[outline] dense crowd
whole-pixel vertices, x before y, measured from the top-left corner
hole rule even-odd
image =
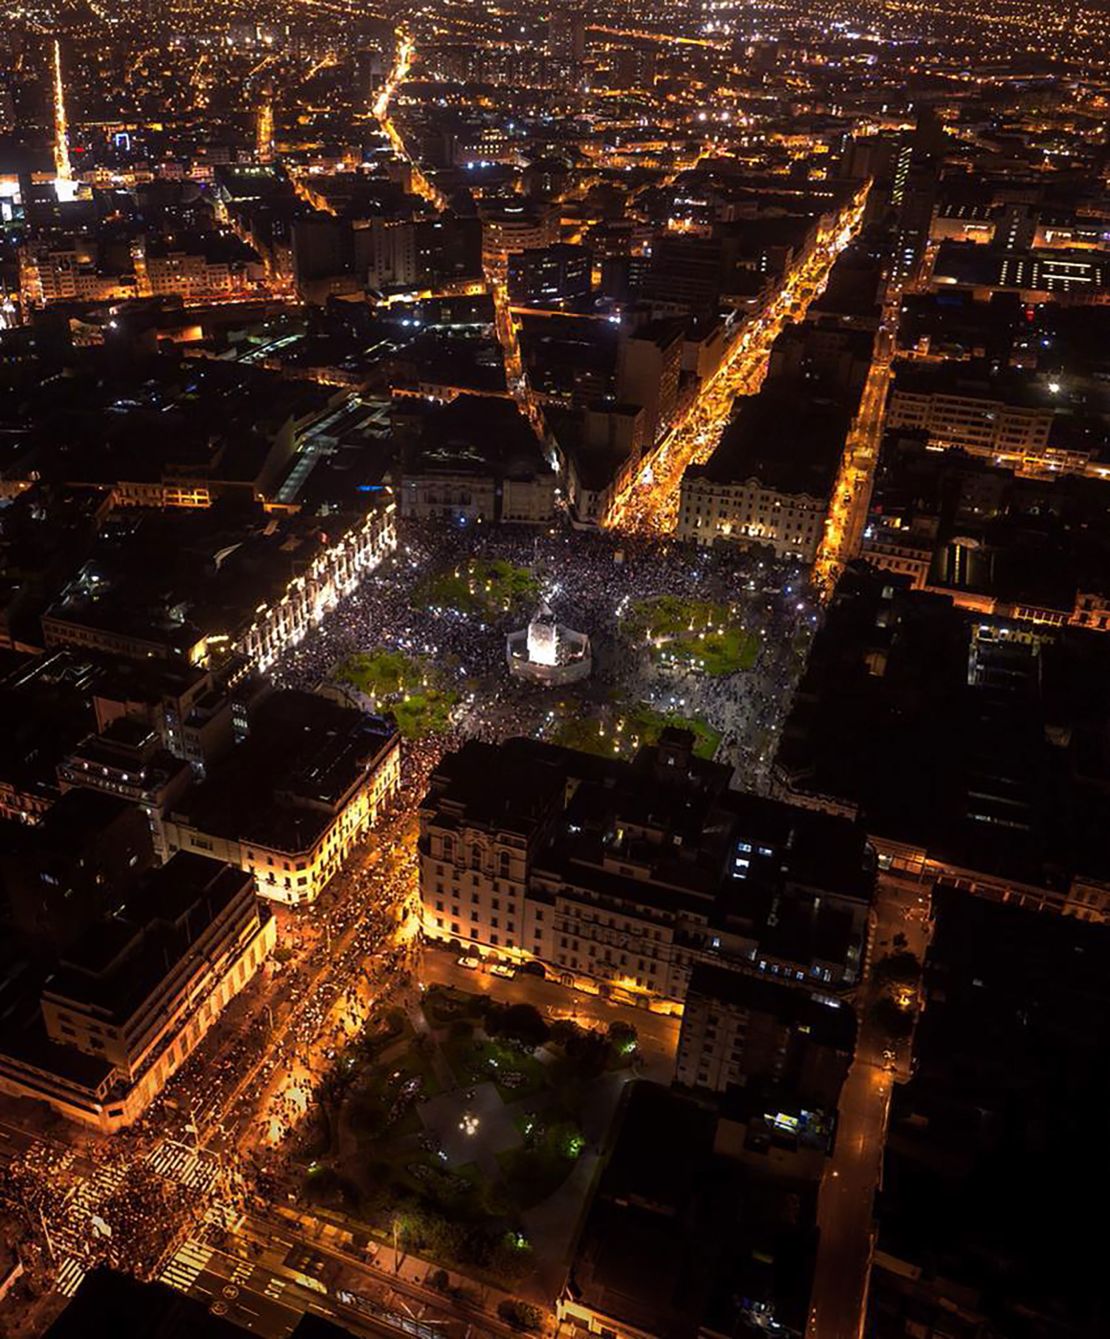
[[[237,999],[140,1123],[107,1145],[91,1143],[86,1165],[58,1166],[44,1194],[24,1199],[25,1208],[53,1224],[64,1223],[80,1200],[88,1221],[103,1220],[111,1233],[64,1234],[66,1246],[87,1264],[101,1257],[148,1277],[173,1241],[195,1226],[213,1199],[233,1208],[267,1199],[266,1186],[289,1184],[290,1139],[337,1060],[383,1002],[409,979],[415,950],[404,920],[415,906],[417,879],[412,833],[415,812],[439,757],[467,737],[502,739],[515,734],[542,734],[549,724],[550,695],[508,677],[504,637],[530,615],[526,607],[488,615],[430,608],[420,594],[430,579],[479,559],[501,559],[530,572],[562,622],[591,635],[595,674],[576,689],[582,706],[642,702],[670,715],[703,718],[722,736],[718,756],[735,765],[743,785],[760,787],[799,665],[799,648],[817,616],[796,569],[752,557],[697,549],[654,539],[568,532],[534,533],[402,523],[396,553],[275,668],[274,678],[289,686],[316,687],[352,652],[387,648],[430,659],[440,672],[457,676],[462,694],[449,733],[405,741],[399,802],[307,913],[279,909],[279,951],[258,982]],[[695,669],[668,667],[628,641],[620,622],[634,602],[667,594],[727,604],[762,643],[753,669],[715,678]],[[219,1179],[165,1193],[166,1181],[148,1170],[168,1141],[202,1150],[221,1166]],[[4,1173],[0,1198],[18,1199],[41,1172],[42,1145]]]
[[[730,550],[701,549],[667,540],[602,532],[534,532],[467,526],[401,524],[397,552],[277,667],[276,677],[289,686],[315,687],[354,652],[385,648],[429,659],[440,673],[467,687],[451,737],[409,745],[418,763],[464,736],[496,739],[543,732],[552,700],[544,690],[517,682],[505,672],[505,638],[531,611],[519,608],[494,616],[427,607],[421,594],[434,574],[465,570],[470,561],[500,559],[529,570],[561,621],[591,636],[595,674],[577,690],[585,708],[610,702],[644,703],[669,714],[703,718],[721,737],[720,757],[735,767],[744,786],[760,789],[766,785],[774,741],[800,665],[799,650],[816,621],[815,603],[797,566]],[[695,597],[735,608],[743,625],[761,638],[762,649],[754,668],[741,674],[715,677],[693,669],[669,669],[645,654],[634,654],[620,630],[621,618],[633,603],[662,596]]]

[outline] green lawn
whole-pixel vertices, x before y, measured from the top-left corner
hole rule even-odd
[[[376,709],[393,712],[402,737],[414,739],[448,728],[451,711],[460,697],[455,690],[442,684],[440,672],[430,661],[395,650],[382,649],[371,652],[359,652],[351,656],[334,671],[336,682],[349,684],[367,697]]]
[[[621,711],[614,710],[602,715],[587,716],[568,712],[558,724],[550,737],[555,743],[578,750],[605,756],[630,758],[642,747],[654,745],[665,727],[673,726],[693,731],[695,735],[695,755],[705,758],[713,758],[720,740],[720,734],[701,718],[688,718],[675,714],[661,713],[639,703]]]
[[[737,625],[737,611],[725,604],[693,598],[663,596],[636,602],[622,621],[622,632],[635,642],[652,644],[652,654],[657,663],[689,666],[715,676],[732,674],[751,668],[759,655],[759,638]]]
[[[503,1100],[511,1102],[533,1095],[543,1089],[547,1082],[545,1066],[530,1053],[523,1052],[498,1040],[476,1042],[472,1036],[449,1036],[442,1047],[452,1069],[461,1085],[475,1084],[489,1080],[494,1082]]]
[[[740,628],[730,627],[721,632],[683,635],[667,641],[653,651],[653,659],[658,663],[694,668],[712,676],[724,676],[751,669],[758,658],[760,643],[758,637]]]
[[[414,603],[423,608],[451,610],[488,618],[495,618],[517,607],[523,607],[539,598],[539,583],[530,571],[501,559],[487,560],[473,560],[451,571],[432,576],[419,586],[414,594]]]
[[[525,1210],[549,1197],[569,1176],[584,1146],[580,1128],[576,1122],[564,1120],[546,1122],[540,1117],[527,1117],[522,1125],[523,1146],[508,1150],[499,1155],[498,1160],[509,1196],[519,1209]]]
[[[315,1109],[323,1138],[298,1147],[305,1199],[344,1214],[358,1230],[389,1242],[397,1233],[404,1246],[436,1262],[502,1288],[514,1287],[563,1244],[541,1228],[534,1243],[524,1234],[523,1212],[547,1200],[571,1176],[586,1147],[582,1127],[594,1083],[605,1083],[608,1069],[628,1060],[617,1033],[586,1032],[561,1019],[552,1025],[543,1060],[499,1035],[488,1038],[478,1020],[504,1027],[512,1021],[521,1035],[539,1035],[539,1030],[504,1009],[499,1014],[484,995],[435,985],[424,994],[423,1010],[430,1032],[398,1009],[380,1011],[361,1038],[345,1049],[323,1081]],[[456,1167],[448,1165],[425,1135],[419,1104],[446,1088],[459,1095],[485,1081],[494,1081],[523,1142],[517,1147]]]

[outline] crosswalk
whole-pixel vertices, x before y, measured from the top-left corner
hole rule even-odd
[[[264,1291],[264,1295],[276,1301],[281,1299],[281,1296],[287,1285],[286,1280],[279,1278],[275,1276],[271,1276],[267,1282]]]
[[[85,1270],[77,1260],[72,1257],[66,1257],[59,1268],[55,1281],[55,1290],[63,1297],[70,1298],[75,1294],[85,1274]]]
[[[174,1141],[162,1140],[148,1155],[147,1162],[156,1173],[191,1190],[206,1192],[212,1189],[219,1176],[218,1160],[212,1155],[196,1151]]]
[[[161,1272],[160,1280],[183,1292],[188,1292],[198,1276],[208,1266],[213,1254],[212,1249],[201,1243],[189,1239],[176,1251]]]

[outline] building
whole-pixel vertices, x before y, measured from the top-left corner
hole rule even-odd
[[[92,923],[80,938],[61,951],[40,992],[36,1017],[7,1016],[0,1042],[0,1092],[44,1101],[65,1116],[110,1134],[137,1120],[199,1044],[230,1001],[254,975],[273,946],[276,932],[272,914],[257,898],[251,877],[238,870],[185,854],[152,873],[112,913]]]
[[[237,1307],[226,1308],[231,1314],[217,1314],[204,1299],[191,1297],[163,1282],[145,1282],[101,1265],[85,1274],[72,1298],[46,1331],[43,1339],[85,1339],[94,1333],[111,1335],[118,1339],[168,1339],[172,1335],[188,1334],[193,1339],[241,1339],[251,1332],[249,1314],[244,1314],[241,1324],[235,1318]],[[352,1339],[350,1332],[312,1310],[301,1315],[290,1332],[290,1339]]]
[[[276,600],[263,602],[255,610],[249,628],[236,630],[233,647],[260,671],[269,667],[285,649],[300,642],[345,595],[351,594],[366,573],[373,570],[396,545],[396,533],[393,518],[394,504],[391,500],[380,506],[370,507],[364,514],[334,518],[338,522],[330,533],[318,530],[319,542],[315,553],[303,555],[297,570]]]
[[[147,289],[142,295],[172,295],[194,300],[247,295],[264,279],[262,260],[254,250],[231,233],[205,232],[146,237],[139,263],[140,289]]]
[[[684,341],[684,327],[681,321],[660,320],[646,323],[622,335],[618,348],[616,390],[618,402],[641,406],[644,411],[644,441],[648,448],[656,444],[672,426],[677,414]]]
[[[686,996],[674,1080],[685,1088],[723,1093],[730,1087],[767,1084],[786,1087],[803,1101],[834,1110],[854,1054],[857,1024],[852,1008],[824,994],[816,995],[799,986],[703,963],[694,968]]]
[[[806,382],[841,391],[849,402],[857,403],[863,391],[871,366],[874,342],[873,333],[865,329],[846,326],[834,319],[826,318],[787,325],[772,344],[768,368],[768,381],[784,377],[798,383]]]
[[[220,762],[169,811],[162,827],[168,852],[193,852],[233,865],[254,877],[261,895],[293,906],[312,903],[391,802],[400,784],[399,737],[392,723],[336,703],[318,694],[289,690],[272,693],[257,705],[249,720],[249,737]]]
[[[433,941],[515,963],[538,961],[553,978],[642,1003],[670,1006],[685,999],[691,973],[699,962],[727,962],[755,972],[833,990],[859,979],[871,887],[872,859],[864,837],[852,823],[728,790],[729,769],[692,757],[692,736],[667,729],[656,747],[642,749],[633,762],[599,758],[521,738],[496,746],[473,741],[443,760],[421,807],[419,851],[424,934]]]
[[[806,1330],[817,1245],[816,1214],[817,1184],[811,1178],[774,1174],[749,1158],[735,1157],[717,1137],[719,1127],[714,1111],[657,1085],[640,1081],[625,1087],[615,1144],[605,1164],[576,1244],[567,1280],[556,1304],[558,1319],[574,1333],[612,1339],[695,1339],[699,1335],[742,1335],[772,1333],[787,1339],[801,1339]]]
[[[395,546],[394,504],[384,492],[379,502],[363,510],[330,510],[325,521],[309,514],[277,519],[258,507],[228,502],[227,506],[162,513],[142,509],[75,574],[41,618],[45,646],[70,647],[124,659],[215,668],[235,656],[256,670],[265,670],[289,647],[295,645]],[[205,550],[209,557],[205,564],[174,561],[174,554]]]
[[[509,257],[508,272],[508,289],[511,300],[522,305],[545,306],[558,306],[591,295],[593,256],[588,247],[557,243],[549,247],[516,252]]]
[[[849,565],[814,643],[781,738],[775,765],[777,794],[859,817],[875,846],[882,866],[919,879],[945,878],[996,900],[1093,919],[1106,918],[1110,864],[1103,835],[1110,820],[1104,746],[1109,710],[1104,687],[1110,668],[1110,647],[1104,634],[1076,627],[1036,625],[960,608],[946,595],[912,589],[909,580],[859,564]]]
[[[442,407],[418,404],[404,435],[401,463],[400,506],[402,517],[426,520],[440,517],[458,523],[488,522],[535,525],[548,524],[554,514],[556,477],[531,426],[511,399],[462,395]]]
[[[79,237],[55,240],[43,237],[29,242],[20,249],[20,291],[24,302],[31,306],[40,307],[62,302],[98,302],[121,301],[140,296],[139,282],[128,249],[114,254],[105,253],[94,239]]]
[[[601,526],[609,520],[617,503],[631,487],[641,467],[641,459],[645,449],[645,412],[642,406],[600,401],[587,405],[565,435],[558,433],[561,451],[565,464],[567,497],[575,523],[581,526]]]
[[[898,363],[888,398],[886,426],[892,431],[922,431],[936,447],[961,449],[1022,467],[1068,467],[1073,463],[1082,468],[1085,458],[1072,462],[1067,451],[1057,450],[1052,443],[1054,422],[1060,409],[1051,390],[1024,374],[992,375],[986,369],[959,365],[927,365]]]
[[[117,660],[97,677],[92,695],[98,731],[104,732],[119,718],[141,721],[156,733],[167,752],[185,760],[199,776],[230,749],[246,729],[246,705],[259,687],[259,679],[243,673],[244,666],[231,666],[229,674],[219,674],[194,666],[155,660]]]
[[[744,401],[707,464],[686,469],[681,483],[677,535],[704,545],[725,541],[747,547],[768,546],[777,556],[812,564],[821,544],[851,418],[839,400],[813,398],[794,382],[776,382]]]
[[[579,7],[572,2],[552,9],[548,21],[546,49],[562,79],[569,80],[571,88],[577,86],[581,78],[587,47],[586,29],[587,17],[585,10]]]
[[[557,243],[559,234],[559,211],[554,205],[523,201],[499,200],[481,207],[483,257],[487,264],[504,265],[511,254],[536,250],[544,250]]]
[[[1063,301],[1085,303],[1102,303],[1110,286],[1110,257],[1105,252],[1080,249],[1049,249],[1009,251],[972,242],[941,241],[931,273],[931,286],[938,290],[948,287],[970,289],[983,299],[998,291],[1014,292],[1025,302]]]
[[[1110,1021],[1110,927],[1085,925],[943,887],[933,897],[933,932],[924,968],[924,1004],[916,1027],[913,1078],[894,1087],[876,1212],[877,1230],[865,1330],[876,1339],[902,1339],[906,1335],[1095,1335],[1105,1328],[1106,1310],[1097,1237],[1059,1230],[1074,1215],[1080,1180],[1096,1190],[1105,1181],[1103,1168],[1072,1163],[1069,1151],[1086,1146],[1090,1111],[1100,1110],[1108,1092],[1102,1057]]]
[[[154,864],[153,836],[147,816],[127,798],[80,786],[63,793],[34,826],[8,822],[0,848],[0,862],[10,915],[16,929],[33,940],[57,946],[76,940],[115,900],[128,893],[140,876]]]
[[[1070,474],[1028,474],[958,450],[936,451],[919,432],[906,437],[889,434],[883,444],[861,555],[870,565],[910,577],[914,587],[949,595],[955,603],[974,612],[1025,622],[1039,628],[1067,625],[1101,631],[1110,630],[1110,493],[1102,479]]]
[[[191,1297],[166,1283],[144,1283],[130,1275],[99,1265],[85,1274],[70,1301],[44,1334],[44,1339],[87,1339],[88,1335],[103,1334],[125,1339],[169,1339],[169,1335],[190,1335],[190,1339],[242,1339],[251,1332],[249,1311],[239,1321],[237,1306],[225,1308],[230,1314],[221,1316],[203,1297]],[[305,1311],[289,1333],[289,1339],[352,1339],[351,1333],[315,1311]],[[247,31],[254,33],[253,23]]]
[[[372,289],[399,291],[440,287],[469,280],[480,280],[482,273],[482,227],[476,216],[448,216],[431,219],[372,218],[365,229],[356,229],[354,234],[355,268]]]
[[[88,737],[57,766],[60,791],[82,787],[127,799],[145,814],[150,824],[155,855],[163,861],[168,854],[162,822],[170,806],[184,793],[194,775],[189,764],[164,748],[157,732],[139,719],[120,715],[102,733]]]

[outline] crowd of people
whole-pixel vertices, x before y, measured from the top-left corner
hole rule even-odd
[[[404,741],[401,790],[396,806],[309,909],[279,909],[279,946],[274,960],[232,1005],[140,1123],[106,1146],[93,1146],[104,1175],[72,1171],[54,1178],[55,1186],[85,1185],[89,1216],[106,1222],[110,1234],[89,1234],[79,1247],[86,1262],[107,1257],[139,1274],[150,1274],[166,1243],[195,1226],[214,1197],[243,1206],[275,1184],[291,1184],[292,1138],[339,1055],[414,968],[417,882],[414,830],[416,810],[439,758],[467,737],[497,739],[549,730],[551,697],[508,676],[504,638],[532,613],[526,606],[488,612],[431,607],[422,594],[433,576],[462,569],[473,560],[501,559],[528,571],[561,620],[590,634],[594,649],[594,676],[576,688],[575,711],[601,710],[614,702],[643,702],[669,715],[703,718],[722,737],[718,755],[738,768],[745,786],[765,784],[769,752],[800,665],[799,648],[816,615],[797,570],[756,557],[698,549],[658,539],[560,531],[541,533],[403,522],[396,552],[274,669],[274,680],[288,686],[317,687],[353,652],[386,648],[425,658],[442,674],[456,678],[461,696],[448,732]],[[715,677],[690,667],[671,667],[630,642],[622,622],[631,604],[667,594],[727,604],[762,643],[755,665],[743,673]],[[168,1140],[206,1150],[223,1168],[218,1182],[186,1188],[168,1202],[148,1168],[154,1150]],[[64,1201],[46,1197],[40,1205],[45,1221],[64,1221]]]
[[[590,635],[594,656],[594,675],[576,690],[575,710],[595,711],[612,702],[645,703],[669,715],[701,718],[721,737],[720,757],[736,768],[745,787],[766,787],[773,744],[799,668],[799,651],[816,621],[815,601],[796,565],[734,551],[711,550],[648,537],[561,530],[539,533],[489,527],[401,522],[396,553],[276,668],[277,678],[290,686],[315,687],[355,652],[394,649],[425,660],[462,694],[449,738],[409,742],[408,754],[419,764],[466,736],[499,740],[515,734],[538,735],[549,729],[550,695],[508,677],[504,638],[532,613],[525,606],[491,614],[430,606],[424,594],[434,575],[466,570],[470,562],[499,559],[529,571],[560,620]],[[673,669],[631,646],[622,631],[622,619],[630,604],[663,596],[694,597],[734,608],[743,626],[761,638],[762,650],[754,666],[741,675],[712,676],[695,668]]]

